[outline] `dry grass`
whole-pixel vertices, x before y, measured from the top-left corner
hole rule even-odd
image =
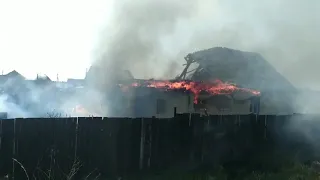
[[[254,172],[243,175],[241,177],[231,178],[230,177],[227,171],[226,171],[221,167],[217,169],[210,172],[202,173],[179,172],[169,171],[156,175],[146,175],[142,177],[134,177],[114,178],[120,180],[180,180],[320,180],[320,162],[315,162],[310,165],[303,165],[298,163],[294,163],[285,167],[281,168],[281,170],[277,172]],[[23,171],[25,175],[24,179],[29,180],[73,180],[78,172],[82,165],[78,159],[74,160],[73,164],[68,173],[64,174],[63,178],[56,178],[55,171],[51,168],[45,171],[38,169],[41,175],[37,177],[34,175],[30,178],[25,167],[16,159],[12,159]],[[85,177],[81,178],[84,180],[96,180],[100,179],[99,175],[94,177],[94,174],[96,174],[97,170],[94,170]],[[10,179],[8,177],[4,179]]]
[[[16,159],[13,158],[13,161],[18,164],[21,169],[23,170],[25,177],[26,180],[57,180],[55,172],[53,167],[51,167],[47,170],[42,170],[39,168],[37,168],[38,174],[38,176],[34,173],[32,177],[33,178],[30,178],[26,169],[21,162],[20,162]],[[59,180],[72,180],[73,180],[81,167],[82,167],[82,165],[78,159],[75,159],[72,165],[72,166],[68,172],[69,173],[62,173],[64,174],[62,179],[60,177]],[[93,180],[98,179],[98,175],[97,177],[90,178],[93,173],[88,174],[83,180],[88,180],[89,178]],[[11,178],[13,177],[7,177],[7,179]],[[0,179],[1,180],[1,177]]]

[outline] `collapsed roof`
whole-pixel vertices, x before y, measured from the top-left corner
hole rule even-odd
[[[183,79],[200,80],[204,80],[219,79],[223,81],[232,82],[243,87],[257,89],[262,91],[279,90],[293,90],[296,88],[269,64],[260,54],[252,52],[246,52],[220,47],[216,47],[210,49],[198,51],[187,55],[185,58],[187,62],[185,70],[181,74],[178,78]],[[190,70],[189,70],[191,66],[196,65],[198,66]]]
[[[296,90],[294,86],[268,63],[260,54],[252,52],[247,52],[221,47],[216,47],[210,49],[198,51],[193,53],[188,54],[185,58],[186,62],[186,67],[177,79],[188,79],[196,81],[202,81],[218,79],[222,80],[224,82],[229,82],[234,83],[241,87],[255,89],[261,91],[262,95],[261,100],[261,111],[268,114],[273,113],[279,114],[280,113],[292,113],[294,108],[292,105],[292,96],[289,92],[295,92]]]

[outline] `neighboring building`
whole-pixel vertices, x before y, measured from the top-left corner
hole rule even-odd
[[[72,87],[84,87],[85,85],[85,79],[67,79],[67,84],[71,86]]]
[[[1,75],[3,76],[7,78],[7,79],[12,78],[18,79],[21,80],[25,80],[25,77],[21,75],[21,74],[14,70],[5,75]]]
[[[47,86],[48,85],[53,85],[51,84],[56,83],[50,79],[47,75],[43,74],[37,74],[37,76],[35,80],[33,80],[33,83],[39,85],[43,85]]]
[[[21,93],[25,90],[25,77],[21,75],[21,74],[14,70],[14,71],[9,72],[8,74],[2,75],[0,77],[0,88],[5,92],[9,92],[14,96],[16,96]]]
[[[9,86],[7,85],[11,86],[16,85],[22,83],[25,79],[25,77],[21,75],[21,74],[14,70],[8,73],[9,74],[0,75],[0,86],[6,86],[4,85]]]

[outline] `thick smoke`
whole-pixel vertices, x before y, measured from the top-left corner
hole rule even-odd
[[[190,0],[184,1],[176,0],[152,1],[154,0],[131,1],[115,1],[114,12],[114,18],[112,22],[105,31],[105,35],[99,48],[100,56],[94,65],[106,68],[108,79],[112,77],[114,71],[129,69],[135,77],[142,78],[172,78],[178,73],[174,70],[179,62],[175,55],[180,52],[171,50],[173,44],[180,44],[180,42],[174,42],[173,36],[175,35],[176,30],[183,21],[190,20],[197,12],[198,4]]]
[[[30,117],[30,113],[26,111],[18,105],[12,101],[8,95],[6,94],[4,94],[0,96],[0,102],[1,112],[6,112],[9,118],[26,117]]]
[[[274,68],[298,88],[319,90],[318,77],[318,68],[319,64],[317,60],[320,56],[318,49],[320,42],[318,37],[320,28],[319,14],[317,10],[320,6],[320,2],[314,0],[306,2],[299,0],[290,1],[286,0],[257,1],[249,0],[242,1],[224,0],[210,0],[184,1],[180,0],[168,1],[156,1],[152,0],[134,1],[121,0],[114,3],[113,10],[113,20],[109,22],[103,32],[97,53],[97,59],[93,64],[106,70],[95,79],[100,82],[112,79],[119,70],[126,69],[130,70],[135,78],[173,78],[182,70],[184,61],[183,57],[188,53],[217,46],[221,46],[246,51],[250,51],[259,53],[272,64]],[[305,102],[306,98],[297,98],[297,103],[310,103],[310,101]],[[310,109],[298,107],[297,111],[302,112],[312,111]],[[295,94],[291,96],[299,97]]]
[[[274,1],[276,0],[258,2],[249,0],[239,2],[231,1],[220,1],[219,6],[220,12],[218,13],[219,18],[209,19],[207,24],[210,24],[211,28],[205,28],[197,33],[190,42],[200,48],[201,47],[216,45],[227,46],[233,48],[261,53],[276,69],[294,84],[299,87],[318,88],[316,77],[317,71],[316,65],[319,65],[316,60],[320,55],[317,49],[320,43],[317,37],[319,34],[319,14],[317,10],[320,4],[318,1],[308,1],[308,3],[298,0],[292,1],[286,0]]]
[[[1,83],[0,90],[0,112],[6,112],[9,118],[19,118],[40,117],[53,118],[75,116],[105,116],[108,110],[107,107],[104,107],[103,96],[96,91],[89,88],[84,88],[76,85],[76,87],[66,83],[60,82],[45,81],[41,79],[31,81],[23,79],[9,77],[5,82]]]
[[[173,69],[171,64],[179,63],[179,67],[183,62],[182,58],[188,52],[216,46],[224,46],[241,50],[259,52],[282,74],[298,87],[305,87],[319,89],[317,82],[317,59],[320,55],[318,51],[319,42],[318,37],[320,27],[319,14],[317,10],[320,6],[320,2],[316,1],[305,2],[298,0],[292,1],[286,0],[274,1],[276,0],[258,2],[251,0],[247,0],[239,2],[228,0],[217,0],[211,1],[207,0],[189,1],[176,0],[172,1],[155,1],[151,0],[135,1],[115,1],[113,19],[107,26],[99,48],[99,58],[95,63],[108,69],[130,69],[135,77],[174,77],[181,68]]]
[[[108,87],[109,81],[117,77],[120,70],[129,69],[135,78],[173,78],[182,71],[183,58],[187,53],[216,46],[223,46],[241,50],[261,53],[277,70],[299,88],[320,89],[317,82],[318,76],[318,63],[317,59],[320,55],[318,51],[320,26],[319,16],[317,10],[320,6],[320,2],[314,0],[306,2],[299,0],[277,0],[261,1],[245,0],[240,2],[231,0],[165,0],[161,1],[149,0],[134,1],[124,0],[113,1],[113,7],[109,7],[112,12],[111,21],[106,21],[106,26],[100,37],[100,41],[97,45],[96,57],[93,65],[102,69],[90,80],[104,87]],[[317,105],[309,98],[297,98],[297,104],[308,103],[308,107]],[[309,108],[299,109],[299,111],[306,112]]]
[[[300,90],[298,94],[291,95],[294,100],[295,111],[301,113],[318,113],[320,95],[304,89],[320,90],[319,76],[320,54],[319,48],[320,44],[320,14],[318,10],[320,6],[320,1],[312,0],[308,1],[296,0],[274,0],[262,1],[246,0],[242,1],[226,0],[173,0],[155,1],[151,0],[133,1],[122,0],[115,3],[113,9],[113,21],[109,22],[101,37],[96,60],[94,65],[106,70],[98,76],[94,79],[100,83],[113,79],[116,73],[123,69],[129,69],[136,78],[173,78],[182,70],[183,58],[187,53],[218,46],[260,53],[281,74]],[[296,123],[291,126],[300,127]],[[305,130],[301,129],[296,132]]]

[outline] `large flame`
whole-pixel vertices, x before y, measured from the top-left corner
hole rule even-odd
[[[223,82],[220,80],[216,80],[208,82],[184,81],[186,80],[180,81],[179,81],[157,80],[146,80],[140,83],[136,82],[131,84],[132,87],[145,87],[156,88],[166,90],[180,90],[192,92],[195,96],[194,99],[194,103],[197,104],[199,95],[202,92],[206,92],[215,95],[231,94],[235,92],[240,91],[249,93],[254,96],[259,96],[260,92],[259,91],[250,89],[237,87],[236,85],[228,83]],[[121,85],[122,89],[126,89],[129,87]]]

